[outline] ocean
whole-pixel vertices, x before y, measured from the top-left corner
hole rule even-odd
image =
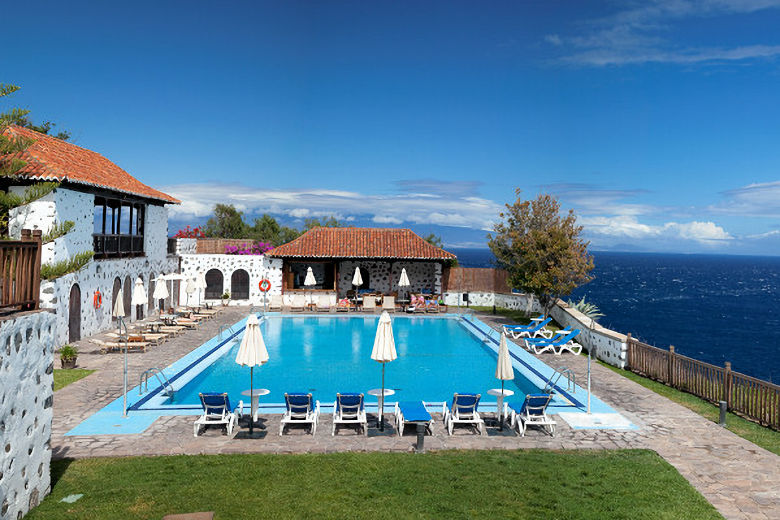
[[[600,307],[605,316],[599,320],[602,325],[622,333],[630,333],[643,342],[665,348],[673,344],[678,353],[720,366],[731,360],[733,370],[774,382],[780,382],[780,257],[594,252],[594,280],[577,290],[569,299],[578,300],[583,296]],[[455,249],[460,265],[466,267],[491,267],[492,253],[483,249]]]

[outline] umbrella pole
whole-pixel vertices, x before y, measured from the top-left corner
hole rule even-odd
[[[502,411],[499,406],[498,412],[500,424],[499,431],[503,431],[504,421],[504,417]],[[502,378],[501,382],[501,386],[502,404],[503,404],[504,385],[504,381]]]
[[[254,397],[253,394],[253,365],[250,369],[250,418],[249,431],[250,437],[253,433],[253,429],[254,417],[252,407]]]
[[[385,377],[385,364],[383,361],[382,366],[382,385],[380,397],[380,407],[379,420],[380,422],[379,427],[380,431],[384,431],[383,410],[384,399]]]

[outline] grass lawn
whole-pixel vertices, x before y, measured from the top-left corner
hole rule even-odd
[[[94,370],[78,369],[55,369],[53,374],[54,378],[54,392],[64,387],[89,375],[94,372]]]
[[[215,510],[217,519],[258,518],[355,518],[378,519],[419,518],[606,518],[693,519],[721,518],[717,512],[675,469],[653,452],[644,450],[551,452],[542,450],[502,451],[450,451],[422,455],[395,453],[350,453],[294,455],[217,455],[87,459],[57,461],[52,464],[53,492],[26,519],[159,519],[165,514]],[[83,492],[84,497],[72,504],[59,502],[64,496]]]
[[[677,403],[682,405],[716,423],[719,417],[719,410],[715,405],[688,393],[678,390],[659,382],[641,376],[627,370],[623,370],[604,363],[599,362],[604,366],[637,383]],[[780,432],[762,426],[731,413],[728,413],[726,423],[728,429],[734,433],[775,454],[780,455]]]

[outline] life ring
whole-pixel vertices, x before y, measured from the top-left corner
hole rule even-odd
[[[96,310],[100,308],[102,305],[102,295],[99,290],[96,290],[93,297],[93,305]]]
[[[262,279],[259,283],[259,287],[260,291],[264,293],[269,291],[271,288],[271,282],[267,279]]]

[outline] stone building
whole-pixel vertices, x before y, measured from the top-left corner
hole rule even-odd
[[[341,228],[317,227],[308,231],[298,238],[268,252],[267,256],[282,260],[281,291],[286,294],[305,289],[303,285],[307,270],[311,267],[317,283],[312,290],[336,294],[341,298],[351,289],[355,268],[360,267],[363,284],[360,289],[373,290],[385,294],[399,291],[398,283],[402,269],[406,269],[411,286],[400,291],[417,292],[427,290],[435,294],[442,293],[442,272],[445,265],[456,259],[455,255],[429,243],[409,229],[345,227]]]
[[[129,320],[135,320],[153,307],[151,297],[145,306],[131,308],[130,302],[134,281],[140,277],[149,296],[153,291],[153,278],[178,270],[178,257],[168,253],[168,214],[166,205],[180,203],[177,199],[143,184],[121,168],[100,154],[61,140],[23,128],[11,126],[6,132],[12,135],[32,139],[34,143],[18,156],[28,164],[12,177],[2,179],[2,189],[22,195],[30,184],[41,181],[55,181],[60,183],[59,187],[41,198],[13,209],[9,215],[9,236],[19,238],[22,229],[41,230],[44,236],[68,222],[74,223],[68,232],[43,245],[41,265],[70,261],[80,253],[94,251],[94,257],[78,271],[41,283],[41,307],[54,310],[56,315],[52,336],[57,346],[112,327],[111,308],[121,290]],[[102,305],[95,306],[96,290],[101,294]]]

